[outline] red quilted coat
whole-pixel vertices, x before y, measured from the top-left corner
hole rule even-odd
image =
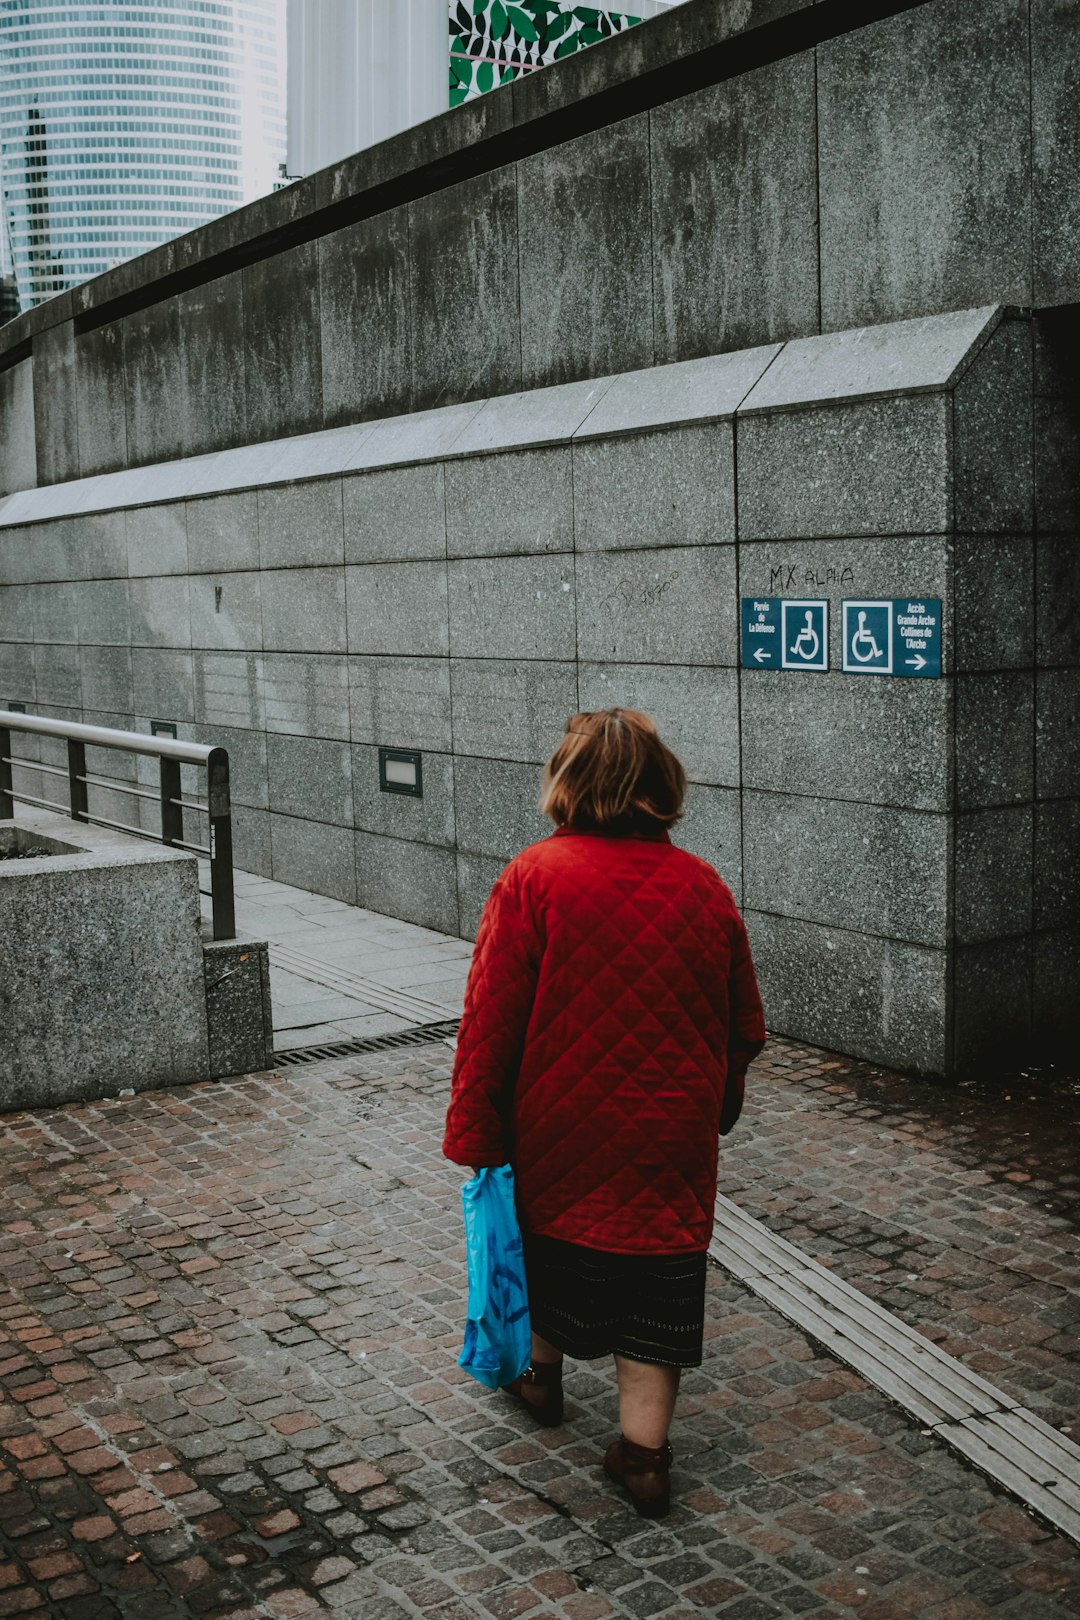
[[[697,1252],[706,1248],[712,1233],[720,1112],[726,1086],[742,1087],[746,1067],[765,1042],[764,1020],[744,926],[728,889],[710,865],[672,844],[666,835],[618,837],[563,829],[517,856],[500,876],[484,911],[467,987],[444,1143],[446,1157],[467,1166],[514,1163],[522,1223],[529,1231],[600,1250],[630,1254]]]

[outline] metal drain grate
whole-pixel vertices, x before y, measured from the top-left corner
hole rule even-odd
[[[279,1066],[296,1066],[314,1063],[327,1059],[432,1044],[455,1037],[458,1031],[460,1019],[415,1027],[391,1034],[326,1043],[274,1053],[274,1063]]]

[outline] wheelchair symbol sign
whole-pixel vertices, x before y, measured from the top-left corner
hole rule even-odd
[[[843,654],[842,667],[845,672],[880,674],[893,674],[893,620],[892,601],[843,601]]]
[[[824,600],[785,600],[781,604],[782,615],[781,666],[785,669],[799,669],[811,671],[824,671],[828,669],[828,603]]]

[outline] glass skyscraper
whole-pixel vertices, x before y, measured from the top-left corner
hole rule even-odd
[[[273,189],[285,152],[284,0],[162,0],[148,5],[122,0],[0,0],[0,181],[11,256],[23,309]]]

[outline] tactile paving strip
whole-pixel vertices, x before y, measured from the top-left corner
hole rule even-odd
[[[914,1330],[722,1196],[718,1196],[711,1256],[720,1266],[893,1399],[977,1467],[1069,1537],[1080,1542],[1080,1448]]]
[[[380,985],[369,979],[348,972],[286,945],[273,942],[269,948],[272,966],[380,1010],[409,1019],[418,1024],[447,1019],[448,1006],[422,996]]]

